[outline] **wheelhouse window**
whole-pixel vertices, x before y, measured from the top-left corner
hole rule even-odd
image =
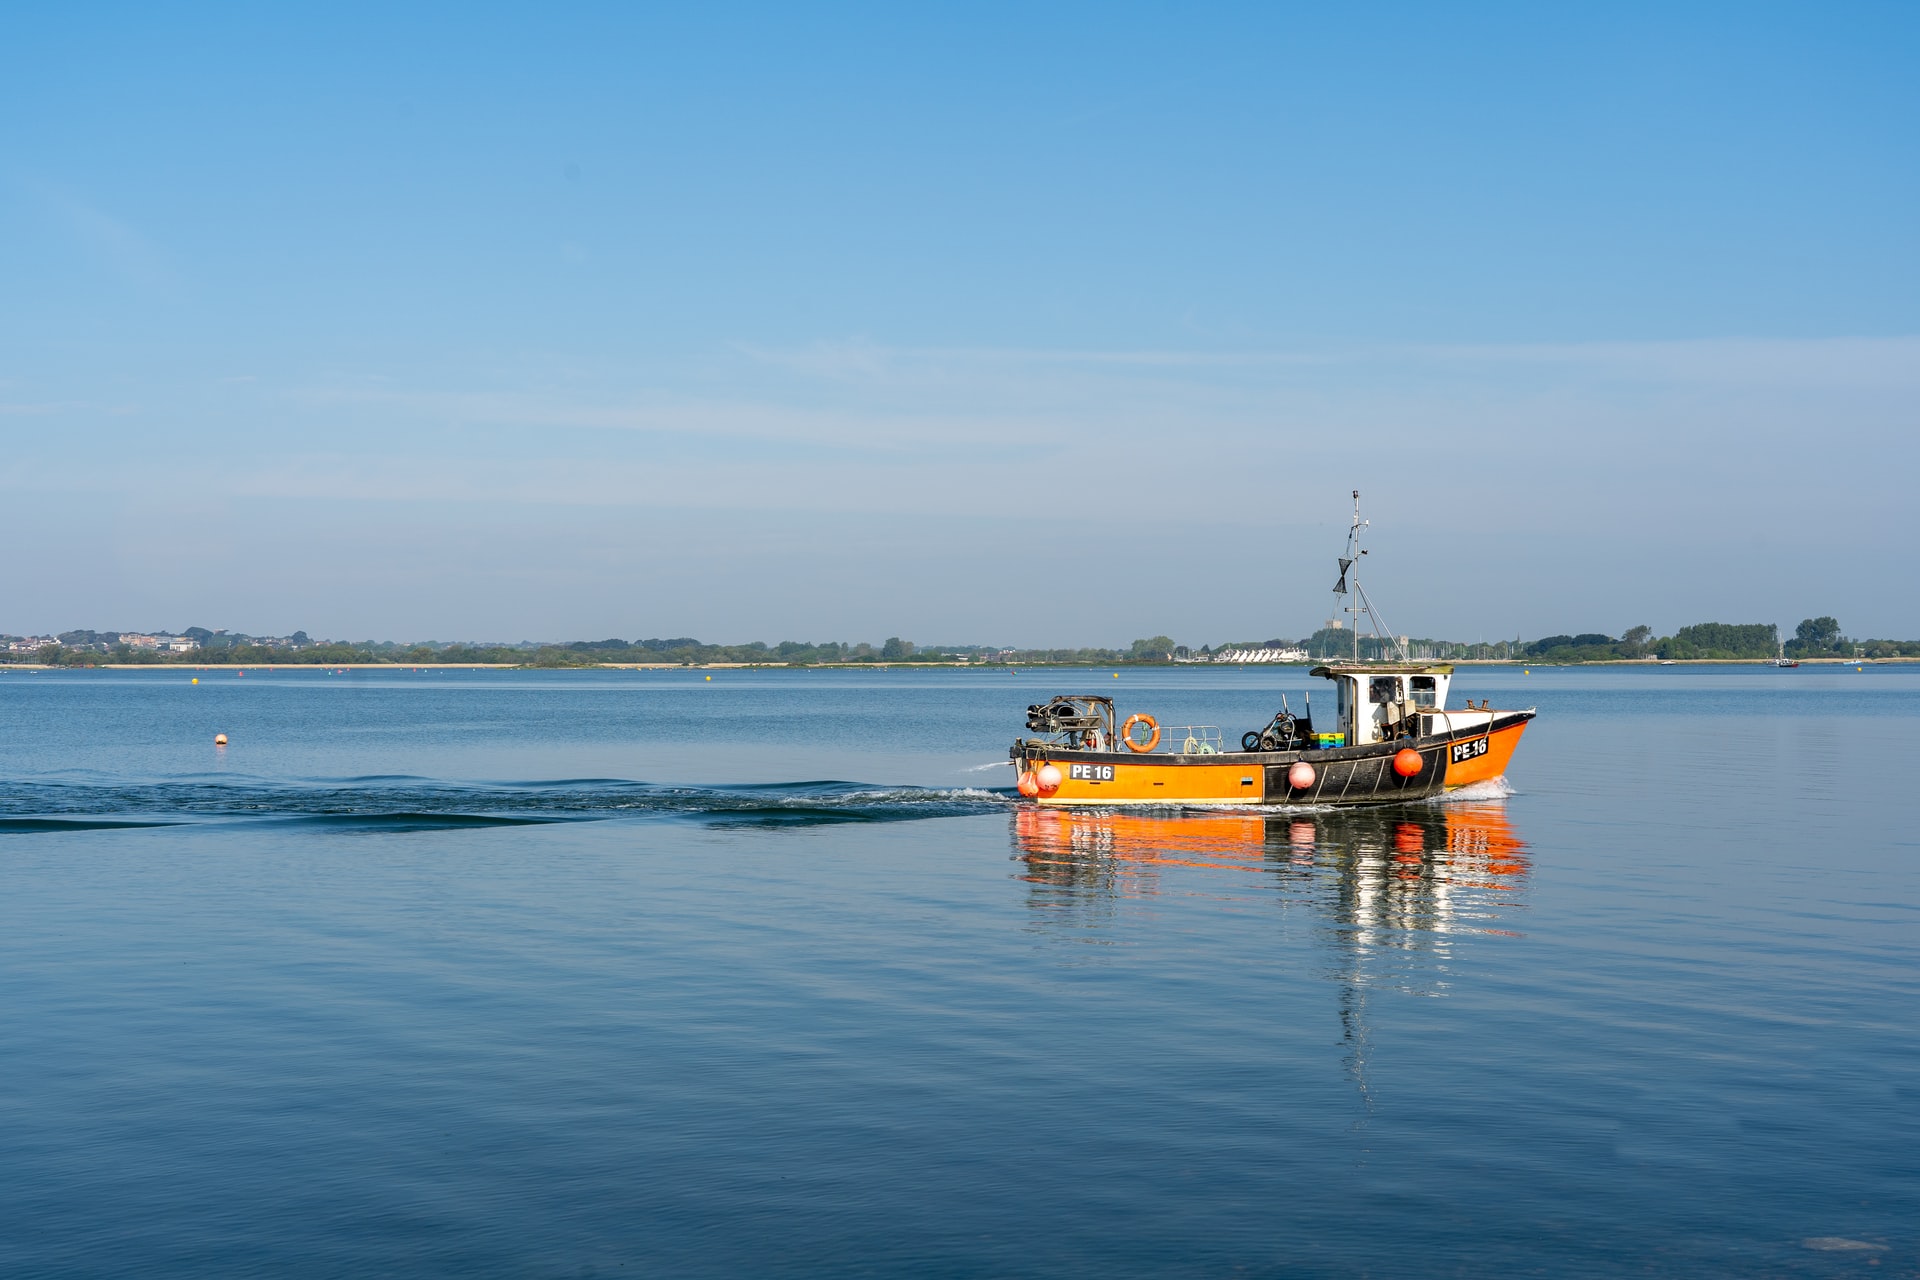
[[[1437,680],[1431,676],[1412,676],[1409,681],[1412,700],[1417,707],[1432,709],[1437,705]]]
[[[1370,678],[1369,693],[1369,701],[1374,704],[1383,704],[1397,700],[1399,696],[1399,677],[1377,677]]]

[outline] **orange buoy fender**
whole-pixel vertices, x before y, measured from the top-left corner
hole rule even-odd
[[[1030,772],[1022,772],[1019,777],[1017,783],[1017,789],[1020,795],[1028,798],[1032,798],[1038,795],[1040,789],[1039,784],[1034,774]]]
[[[1419,752],[1409,747],[1396,753],[1393,763],[1394,770],[1399,776],[1409,778],[1419,773],[1423,765],[1423,761]]]
[[[1313,786],[1316,776],[1313,765],[1305,761],[1297,761],[1290,768],[1287,776],[1289,784],[1295,789],[1303,790]]]
[[[1063,776],[1058,768],[1051,764],[1047,764],[1037,771],[1036,780],[1039,791],[1042,795],[1049,795],[1058,790],[1061,783]]]
[[[1142,713],[1136,713],[1128,718],[1122,729],[1122,739],[1129,748],[1136,753],[1148,753],[1154,750],[1161,738],[1161,730],[1153,716]],[[1134,739],[1133,730],[1139,724],[1145,724],[1150,731],[1150,735],[1143,743]]]

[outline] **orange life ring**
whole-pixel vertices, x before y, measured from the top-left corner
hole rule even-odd
[[[1158,745],[1161,735],[1160,727],[1152,716],[1142,713],[1136,713],[1128,718],[1122,729],[1122,739],[1129,748],[1136,753],[1149,753]],[[1150,736],[1143,745],[1132,737],[1132,731],[1135,726],[1144,723],[1150,730]]]

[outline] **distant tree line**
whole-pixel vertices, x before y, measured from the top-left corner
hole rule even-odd
[[[1780,649],[1779,629],[1773,624],[1734,624],[1707,622],[1678,628],[1671,636],[1655,637],[1651,628],[1643,625],[1628,629],[1620,638],[1602,633],[1548,636],[1522,645],[1518,655],[1527,660],[1546,663],[1567,663],[1645,659],[1696,660],[1762,659],[1776,657]]]
[[[1672,636],[1654,638],[1650,627],[1632,627],[1619,639],[1596,633],[1573,636],[1550,636],[1522,646],[1523,657],[1544,662],[1571,662],[1653,658],[1675,660],[1714,660],[1765,659],[1782,655],[1791,658],[1872,658],[1920,656],[1920,641],[1854,640],[1842,635],[1838,621],[1829,615],[1801,621],[1793,637],[1782,642],[1777,625],[1706,622],[1678,628]]]
[[[278,664],[369,665],[487,664],[555,668],[624,664],[760,663],[805,666],[912,662],[965,664],[1002,663],[1095,665],[1150,664],[1209,657],[1221,651],[1299,648],[1315,659],[1352,658],[1356,639],[1349,629],[1323,628],[1304,640],[1270,639],[1188,647],[1163,634],[1139,639],[1126,648],[997,649],[978,645],[917,645],[896,635],[879,644],[793,641],[718,646],[687,637],[507,645],[430,642],[423,643],[315,641],[299,631],[289,640],[266,644],[248,637],[188,628],[202,648],[185,653],[129,646],[115,633],[67,632],[34,651],[0,653],[0,659],[58,666],[235,664],[266,667]],[[1649,625],[1633,626],[1617,637],[1603,633],[1557,634],[1532,641],[1464,642],[1408,637],[1405,655],[1415,661],[1481,660],[1562,663],[1658,659],[1689,660],[1765,659],[1781,653],[1793,658],[1920,657],[1920,641],[1851,640],[1831,615],[1803,620],[1783,645],[1775,624],[1698,623],[1657,638]],[[1397,657],[1401,646],[1391,639],[1362,635],[1357,642],[1362,661]]]
[[[133,646],[89,632],[62,633],[59,643],[43,645],[33,652],[0,655],[0,660],[28,661],[60,666],[95,666],[104,664],[193,666],[213,663],[264,666],[293,664],[346,665],[496,664],[535,667],[582,667],[613,663],[655,664],[756,663],[804,665],[914,661],[966,663],[989,651],[982,646],[920,646],[897,636],[878,643],[784,641],[777,644],[714,645],[689,637],[626,640],[617,638],[546,644],[494,645],[430,642],[424,643],[313,641],[300,632],[297,643],[268,645],[195,628],[201,648],[186,652]]]
[[[1483,661],[1509,660],[1517,655],[1516,643],[1506,641],[1486,642],[1464,642],[1425,637],[1408,637],[1405,647],[1407,658],[1417,661],[1478,660]],[[1352,659],[1356,646],[1355,634],[1347,628],[1321,628],[1299,644],[1315,659]],[[1397,654],[1399,647],[1393,639],[1364,635],[1358,638],[1357,645],[1361,661],[1389,660]]]

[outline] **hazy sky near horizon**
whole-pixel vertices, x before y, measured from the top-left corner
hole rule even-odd
[[[1397,631],[1465,639],[1836,615],[1851,635],[1920,637],[1920,254],[1920,6],[1838,5],[911,6],[16,6],[0,25],[0,631],[205,627],[394,639],[636,637],[1115,644],[1158,632],[1199,643],[1306,634],[1324,619],[1354,487],[1373,521],[1370,590]]]

